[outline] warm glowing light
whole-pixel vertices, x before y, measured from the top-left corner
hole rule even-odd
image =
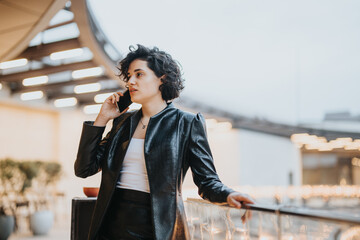
[[[336,141],[345,142],[343,143],[352,142],[352,138],[337,138]]]
[[[81,56],[83,53],[84,52],[82,48],[78,48],[74,49],[68,50],[63,51],[55,52],[51,54],[50,55],[50,59],[53,60],[57,60],[69,58]]]
[[[328,144],[326,143],[321,143],[318,149],[320,151],[330,151],[334,149]]]
[[[95,92],[100,90],[101,88],[101,84],[99,83],[90,83],[92,84],[88,84],[78,85],[74,87],[74,92],[78,94],[91,92]]]
[[[343,148],[345,145],[345,143],[341,141],[336,140],[332,140],[329,142],[332,147],[335,148]]]
[[[21,58],[23,59],[19,59],[3,62],[0,63],[0,69],[6,69],[18,67],[25,66],[28,62],[29,61],[25,58]]]
[[[0,91],[2,88],[2,84],[0,82]]]
[[[346,150],[360,150],[360,139],[356,139],[352,142],[352,138],[337,138],[336,140],[332,140],[328,142],[326,138],[324,137],[319,137],[315,135],[310,135],[306,133],[301,133],[297,134],[293,134],[291,137],[291,140],[296,146],[300,148],[305,145],[306,150],[330,151],[331,151],[336,148],[343,148]]]
[[[292,134],[291,137],[291,141],[295,143],[299,143],[301,144],[305,142],[309,135],[308,133],[299,133],[297,134]]]
[[[34,91],[32,92],[22,93],[20,97],[22,99],[20,100],[26,101],[30,100],[41,99],[43,96],[43,92],[41,91]]]
[[[327,143],[327,139],[324,137],[317,137],[317,141],[323,143]]]
[[[48,82],[48,76],[44,75],[42,76],[35,77],[29,78],[25,78],[22,83],[25,86],[30,86],[35,85],[44,84]]]
[[[360,148],[360,142],[358,141],[353,141],[355,142],[351,142],[345,143],[344,149],[347,150],[356,150]]]
[[[102,94],[98,94],[94,97],[94,101],[97,103],[102,103],[109,97],[114,93],[104,93]]]
[[[95,104],[93,105],[88,105],[83,108],[83,110],[85,114],[95,114],[99,113],[101,108],[102,104]]]
[[[78,70],[73,71],[72,73],[72,77],[75,79],[84,78],[86,77],[99,76],[103,74],[103,69],[100,67],[93,67],[95,68],[90,68]]]
[[[75,106],[77,103],[77,99],[73,97],[69,97],[71,98],[67,98],[59,99],[55,100],[54,103],[55,106],[60,108],[62,107],[66,107]]]
[[[291,141],[296,144],[298,145],[309,144],[317,143],[322,142],[327,142],[326,138],[322,137],[318,137],[315,135],[310,135],[306,133],[301,133],[297,134],[293,134],[291,137]]]
[[[305,147],[307,150],[317,150],[319,148],[319,144],[318,144],[312,143],[314,144],[306,144]]]
[[[353,166],[355,166],[360,167],[360,159],[355,157],[351,159],[353,160],[351,162]]]

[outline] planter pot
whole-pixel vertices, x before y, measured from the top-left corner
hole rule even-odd
[[[44,211],[40,211],[36,212],[30,216],[30,228],[34,235],[46,235],[52,227],[54,219],[54,215],[51,211],[45,210]]]
[[[13,232],[14,228],[15,221],[14,216],[10,216],[2,215],[0,217],[0,240],[4,240],[8,239],[8,238],[11,234]]]
[[[99,192],[99,187],[83,187],[83,191],[86,196],[89,197],[97,197]]]

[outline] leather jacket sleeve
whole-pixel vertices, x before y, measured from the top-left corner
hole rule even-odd
[[[105,127],[93,126],[94,121],[85,121],[83,124],[83,128],[80,140],[77,156],[74,166],[75,174],[77,176],[83,178],[94,175],[101,170],[101,162],[105,154],[105,150],[111,133],[113,129],[101,140]],[[121,116],[113,120],[113,128],[116,126],[117,122],[126,114],[122,114]]]
[[[208,143],[204,118],[201,113],[198,113],[193,120],[191,125],[188,155],[189,164],[191,168],[193,176],[193,182],[197,185],[199,194],[203,199],[208,200],[212,202],[226,202],[227,197],[230,193],[234,191],[223,184],[220,180],[216,172],[211,151]]]
[[[93,175],[100,171],[100,161],[103,155],[106,144],[110,134],[110,131],[102,141],[102,135],[105,129],[105,127],[92,126],[94,122],[90,121],[86,121],[83,123],[83,127],[79,145],[77,156],[74,166],[75,174],[77,176],[83,178]]]

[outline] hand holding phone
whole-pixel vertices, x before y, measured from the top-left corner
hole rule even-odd
[[[123,96],[120,96],[120,98],[118,102],[117,101],[117,106],[120,113],[124,111],[128,106],[132,104],[131,97],[129,91],[130,90],[126,90],[123,94]]]
[[[128,90],[123,93],[119,92],[111,95],[107,98],[103,104],[97,117],[93,125],[96,126],[105,126],[110,120],[120,116],[128,107],[131,103],[132,103],[131,98],[129,93]],[[119,99],[119,101],[116,100]]]

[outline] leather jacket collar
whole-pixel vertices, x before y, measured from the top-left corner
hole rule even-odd
[[[132,137],[135,130],[142,116],[142,108],[138,110],[130,117],[130,137]],[[166,104],[168,105],[162,110],[158,113],[150,117],[149,123],[154,119],[161,118],[164,114],[170,110],[175,108],[173,103],[171,102]]]

